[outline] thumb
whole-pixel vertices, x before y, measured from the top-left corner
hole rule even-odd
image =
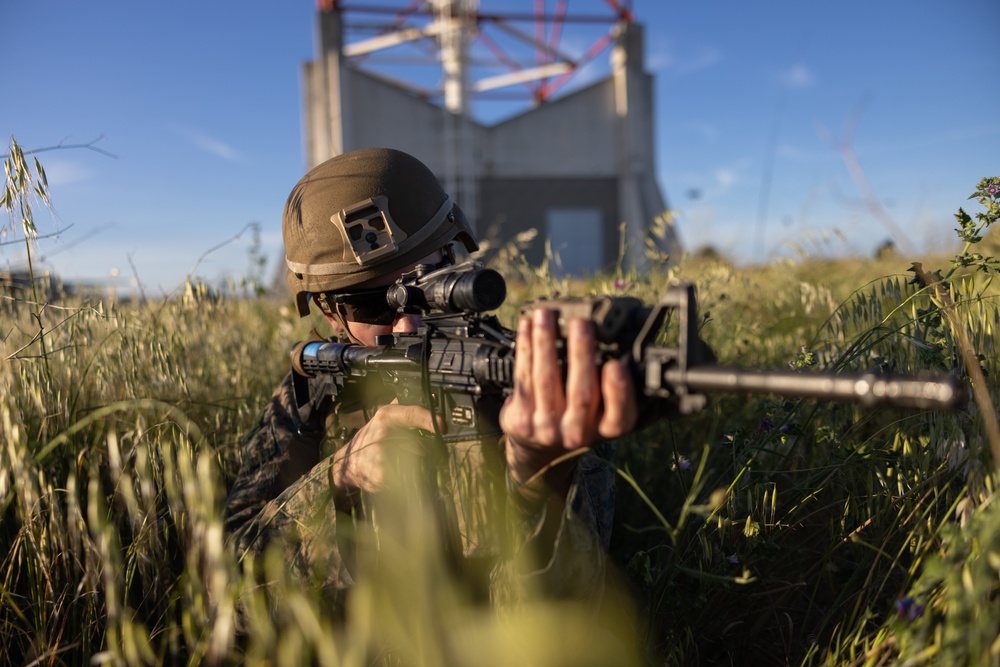
[[[444,421],[442,416],[432,414],[430,410],[423,406],[417,405],[400,405],[397,399],[392,402],[380,408],[377,414],[384,422],[386,426],[413,429],[419,429],[430,432],[444,429]]]

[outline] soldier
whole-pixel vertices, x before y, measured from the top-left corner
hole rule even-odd
[[[448,447],[443,463],[443,495],[456,539],[451,543],[464,568],[488,583],[491,570],[523,550],[533,552],[537,566],[519,573],[549,594],[587,597],[601,592],[613,505],[613,474],[591,450],[636,428],[635,392],[625,367],[614,362],[595,367],[595,336],[590,322],[580,319],[569,327],[567,373],[564,380],[557,363],[556,325],[552,311],[540,310],[518,322],[513,394],[500,407],[497,425],[502,438]],[[359,344],[373,345],[377,334],[415,331],[420,317],[399,314],[386,305],[384,288],[418,264],[442,265],[455,261],[455,243],[471,253],[479,247],[463,214],[426,166],[408,154],[388,149],[364,149],[340,155],[312,169],[294,186],[282,213],[288,284],[300,316],[308,316],[311,301],[316,303],[337,334]],[[227,500],[226,528],[239,556],[256,555],[274,541],[282,545],[290,568],[306,581],[320,582],[338,606],[357,575],[336,534],[337,523],[365,516],[365,498],[377,497],[386,483],[386,463],[398,446],[399,428],[433,433],[435,417],[423,406],[401,405],[385,396],[359,413],[348,413],[336,405],[319,422],[303,424],[297,413],[290,373],[275,391],[256,428],[244,443],[243,466]],[[506,527],[490,525],[480,507],[497,487],[508,497],[508,523],[515,527],[513,541],[496,538]]]

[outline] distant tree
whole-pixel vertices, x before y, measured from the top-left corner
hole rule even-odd
[[[885,239],[876,249],[874,255],[875,258],[881,260],[890,259],[897,256],[897,250],[894,242],[890,239]]]
[[[730,260],[719,250],[713,244],[708,244],[697,249],[692,256],[692,259],[704,262],[717,262],[730,263]]]

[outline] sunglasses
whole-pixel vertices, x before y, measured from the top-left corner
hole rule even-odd
[[[337,305],[348,321],[368,324],[383,325],[388,325],[393,323],[399,315],[398,311],[387,303],[387,292],[391,285],[340,293],[329,294],[328,298]]]
[[[345,292],[325,292],[319,306],[327,309],[332,301],[343,314],[346,320],[359,323],[381,325],[392,325],[399,316],[398,310],[388,304],[388,289],[395,287],[396,283],[388,285]],[[442,249],[443,258],[435,264],[428,264],[417,267],[423,274],[431,273],[443,268],[454,265],[454,255],[451,246]]]

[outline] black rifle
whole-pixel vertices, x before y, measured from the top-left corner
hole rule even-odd
[[[304,425],[324,414],[334,400],[345,410],[359,409],[372,401],[372,392],[383,397],[395,397],[403,404],[421,404],[444,417],[444,441],[459,441],[496,432],[496,412],[513,387],[513,366],[516,344],[514,333],[485,312],[497,309],[506,298],[506,285],[501,275],[474,262],[436,270],[420,267],[403,277],[387,290],[387,302],[400,312],[421,314],[419,331],[379,336],[374,346],[312,340],[297,344],[291,353],[296,399]],[[624,359],[631,372],[643,415],[686,415],[706,408],[708,392],[766,393],[780,396],[856,402],[866,407],[885,406],[920,409],[954,409],[966,401],[963,383],[953,376],[824,373],[752,370],[717,365],[710,348],[700,339],[694,285],[674,281],[653,308],[627,296],[542,299],[522,306],[522,314],[540,306],[555,311],[562,338],[572,317],[591,319],[597,336],[597,365],[611,359]],[[654,344],[666,323],[677,318],[677,343],[673,348]]]

